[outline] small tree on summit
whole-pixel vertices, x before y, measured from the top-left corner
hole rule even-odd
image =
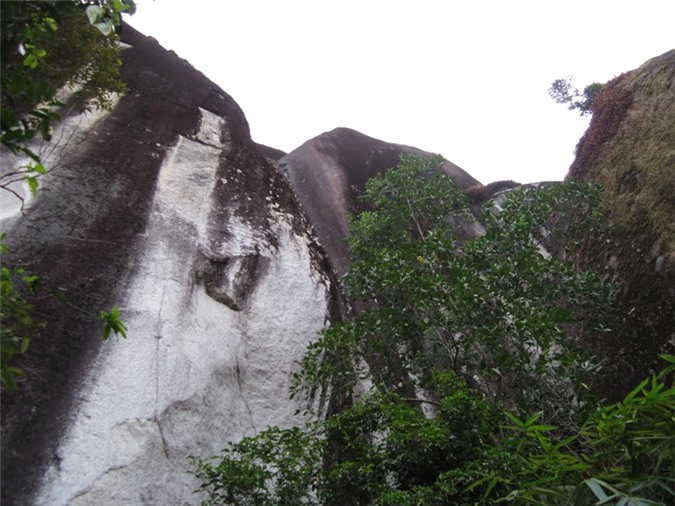
[[[594,100],[597,94],[604,85],[601,83],[596,82],[586,86],[582,92],[572,84],[573,79],[571,76],[566,78],[554,80],[549,89],[548,92],[551,97],[557,103],[568,104],[568,110],[578,110],[581,116],[592,114],[592,109]]]

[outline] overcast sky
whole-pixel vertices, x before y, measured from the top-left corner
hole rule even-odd
[[[573,75],[579,88],[596,81],[604,82],[675,47],[675,0],[533,0],[527,1],[379,0],[137,0],[138,12],[126,21],[188,61],[228,93],[242,106],[255,141],[289,152],[314,136],[339,126],[349,127],[381,140],[410,145],[445,156],[484,183],[508,178],[523,182],[563,179],[573,158],[574,148],[589,120],[553,102],[546,92],[554,79]]]

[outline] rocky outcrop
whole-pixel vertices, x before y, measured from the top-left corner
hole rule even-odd
[[[433,155],[413,147],[383,142],[347,128],[337,128],[311,139],[279,160],[278,167],[287,176],[312,224],[338,275],[344,275],[348,264],[347,216],[358,210],[357,199],[368,179],[383,171],[396,165],[401,155],[412,154],[427,156]],[[467,188],[479,182],[456,165],[446,160],[442,169],[452,177],[459,188]]]
[[[648,221],[664,240],[663,260],[675,265],[675,224],[671,218],[675,200],[675,93],[675,49],[647,62],[638,69],[624,74],[607,83],[599,93],[593,107],[593,118],[587,131],[578,144],[576,156],[568,175],[578,180],[599,182],[611,194],[616,218],[626,221]]]
[[[610,218],[617,228],[611,243],[599,243],[591,237],[586,249],[586,261],[607,267],[609,274],[621,281],[620,305],[622,309],[615,333],[607,337],[605,352],[609,358],[608,377],[613,390],[623,384],[623,390],[637,381],[652,369],[660,368],[657,354],[675,350],[675,222],[672,217],[675,210],[675,104],[675,49],[644,63],[640,68],[624,74],[607,83],[599,93],[593,104],[593,115],[589,128],[578,144],[576,157],[568,176],[578,180],[599,182],[604,188]]]
[[[36,313],[47,322],[44,332],[34,338],[20,365],[28,375],[17,393],[2,392],[2,503],[50,505],[191,504],[198,502],[187,456],[215,454],[227,444],[273,424],[285,426],[302,422],[288,398],[289,378],[306,346],[327,323],[333,302],[323,256],[288,184],[251,141],[245,117],[236,102],[187,63],[129,27],[125,27],[123,78],[129,89],[110,112],[70,117],[60,126],[45,158],[51,174],[42,179],[37,199],[31,200],[25,189],[15,188],[26,197],[25,216],[18,213],[19,200],[3,208],[2,229],[8,232],[9,261],[39,275],[44,289],[60,294],[36,299]],[[128,339],[102,343],[98,311],[117,305],[128,328]]]

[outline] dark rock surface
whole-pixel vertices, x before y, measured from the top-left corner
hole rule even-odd
[[[347,228],[347,216],[357,210],[357,199],[368,179],[383,171],[396,165],[401,154],[414,154],[429,156],[433,154],[413,147],[381,141],[347,128],[337,128],[311,139],[279,160],[278,167],[287,176],[312,224],[319,239],[326,251],[339,277],[346,272],[348,261]],[[458,187],[464,189],[477,184],[477,180],[456,165],[446,160],[442,168],[453,177]]]
[[[262,144],[256,143],[256,147],[260,153],[271,161],[275,162],[277,161],[287,154],[287,153],[279,149],[267,146]]]

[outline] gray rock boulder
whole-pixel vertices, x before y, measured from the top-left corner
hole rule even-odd
[[[331,261],[338,275],[345,274],[348,263],[348,246],[346,241],[348,225],[346,216],[358,210],[357,199],[367,180],[381,172],[396,165],[401,155],[416,154],[423,156],[434,155],[413,147],[381,141],[347,128],[337,128],[310,140],[277,161],[281,172],[287,176]],[[453,177],[457,186],[464,189],[475,185],[479,182],[456,165],[446,160],[442,168]]]
[[[111,112],[68,117],[57,131],[45,159],[51,173],[43,179],[35,200],[17,186],[27,200],[21,216],[18,201],[4,201],[2,230],[8,232],[9,262],[40,276],[44,290],[58,291],[64,300],[47,295],[36,300],[36,314],[47,323],[19,364],[28,375],[17,393],[2,393],[2,504],[75,505],[196,504],[200,499],[192,493],[198,485],[189,473],[188,455],[206,456],[219,452],[225,445],[273,424],[283,426],[302,423],[288,397],[289,380],[305,347],[327,323],[334,303],[321,251],[289,185],[252,142],[244,115],[234,100],[180,58],[127,26],[124,32],[123,77],[129,88]],[[98,311],[118,307],[128,328],[128,339],[102,343]],[[8,169],[10,158],[3,155],[3,170]]]

